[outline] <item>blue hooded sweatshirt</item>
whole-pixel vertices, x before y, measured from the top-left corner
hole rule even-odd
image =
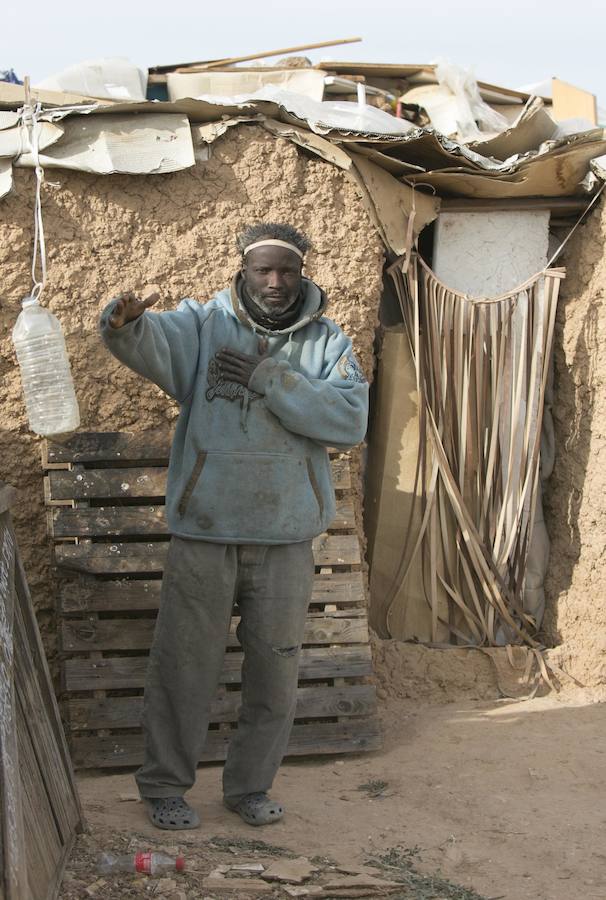
[[[139,318],[115,330],[109,323],[115,300],[103,310],[100,326],[103,339],[112,354],[134,371],[155,383],[181,405],[171,451],[166,496],[168,528],[172,534],[185,538],[225,543],[276,544],[305,541],[323,532],[336,515],[327,446],[347,450],[365,437],[368,407],[368,385],[353,354],[350,340],[335,323],[323,315],[328,300],[315,283],[305,278],[301,280],[304,297],[298,321],[283,330],[267,330],[252,320],[239,300],[235,282],[204,305],[187,298],[173,311],[158,313],[146,311]],[[259,336],[267,337],[269,356],[254,369],[248,387],[223,379],[215,357],[223,347],[251,355],[258,354]]]

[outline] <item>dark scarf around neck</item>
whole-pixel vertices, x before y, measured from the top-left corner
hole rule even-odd
[[[260,308],[250,296],[247,290],[243,279],[240,278],[237,285],[237,290],[238,296],[250,317],[255,323],[269,330],[281,330],[287,328],[296,322],[300,316],[304,303],[305,298],[303,292],[300,293],[292,306],[282,313],[271,315]]]

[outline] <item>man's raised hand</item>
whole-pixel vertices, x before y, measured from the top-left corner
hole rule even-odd
[[[158,300],[160,296],[158,292],[151,293],[141,300],[132,292],[126,292],[115,298],[115,304],[112,313],[109,317],[109,323],[111,327],[116,329],[140,317],[146,309],[155,304]]]

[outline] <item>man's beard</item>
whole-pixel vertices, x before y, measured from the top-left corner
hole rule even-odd
[[[248,285],[246,289],[249,296],[256,306],[258,306],[267,316],[281,316],[294,306],[298,298],[298,294],[288,297],[270,300],[261,293],[253,290]]]

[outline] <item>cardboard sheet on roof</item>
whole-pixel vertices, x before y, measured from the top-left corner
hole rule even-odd
[[[504,161],[516,155],[537,149],[545,142],[552,139],[557,129],[557,125],[544,107],[544,103],[540,98],[536,97],[530,100],[515,123],[508,129],[490,140],[478,141],[469,145],[470,148],[480,154]]]
[[[413,228],[412,235],[417,236],[424,226],[436,218],[440,203],[439,199],[422,194],[399,182],[386,171],[363,156],[357,155],[351,157],[354,165],[349,174],[356,181],[361,192],[362,198],[385,243],[398,257],[410,249],[406,244],[409,220],[414,208]]]
[[[368,63],[344,61],[321,61],[316,67],[341,74],[362,75],[370,79],[374,77],[404,79],[414,84],[433,84],[437,83],[434,64],[400,64]],[[489,103],[506,103],[513,102],[521,104],[527,102],[530,95],[525,92],[503,87],[482,81],[478,81],[482,99]]]
[[[228,129],[244,123],[257,122],[262,123],[264,117],[248,116],[240,116],[236,117],[226,118],[214,122],[191,125],[192,138],[196,147],[203,143],[208,144],[212,144],[216,139],[225,134]]]
[[[402,161],[414,164],[426,170],[441,169],[451,166],[456,168],[464,164],[467,169],[482,171],[488,169],[498,170],[502,164],[497,160],[484,157],[465,146],[450,140],[432,129],[416,129],[408,135],[397,139],[376,138],[373,142],[365,138],[357,138],[366,145]]]
[[[106,57],[77,63],[41,81],[37,86],[43,89],[72,93],[112,100],[145,100],[147,85],[147,70],[140,68],[126,58]]]
[[[269,118],[265,118],[260,124],[268,131],[276,136],[290,140],[302,148],[317,155],[321,158],[343,169],[347,170],[351,168],[352,162],[350,156],[336,144],[316,134],[305,129]]]
[[[49,106],[61,106],[93,102],[97,102],[95,98],[67,92],[62,92],[31,87],[31,99]],[[0,82],[0,105],[16,108],[23,105],[25,101],[24,85],[17,85],[4,82]],[[111,104],[109,99],[104,103]]]
[[[261,68],[251,72],[241,72],[237,69],[230,72],[209,72],[193,74],[173,73],[167,75],[168,93],[170,100],[207,95],[236,97],[242,95],[250,95],[270,84],[275,85],[283,89],[304,95],[318,101],[323,100],[325,72],[314,69],[289,69],[265,71]]]
[[[0,130],[2,130],[16,126],[19,120],[19,114],[14,111],[0,111]]]
[[[61,126],[64,133],[60,141],[45,149],[40,155],[41,164],[46,168],[62,168],[102,174],[141,174],[174,172],[193,166],[195,162],[190,126],[187,117],[182,115],[162,116],[147,115],[141,116],[117,115],[110,118],[99,116],[77,116],[64,119]],[[31,153],[23,153],[16,161],[16,165],[30,167],[34,165]]]
[[[550,151],[523,159],[510,171],[493,174],[451,169],[409,176],[407,180],[412,183],[419,182],[433,186],[439,194],[488,199],[500,199],[522,197],[553,197],[578,195],[582,190],[582,183],[588,172],[591,160],[606,153],[606,130],[599,129],[585,134],[571,136],[568,140]]]
[[[0,198],[2,198],[12,190],[13,183],[12,172],[12,161],[9,159],[0,159]]]
[[[26,126],[17,125],[13,127],[0,130],[0,157],[17,158],[29,149],[29,132]],[[54,144],[64,136],[64,128],[49,122],[41,122],[39,128],[39,148],[44,150]]]
[[[553,77],[551,86],[552,94],[553,117],[558,122],[570,119],[587,119],[590,124],[598,125],[597,112],[597,101],[595,95],[559,79]]]
[[[404,177],[410,174],[425,171],[423,167],[391,157],[375,148],[352,141],[347,144],[347,148],[349,152],[362,155],[366,157],[396,177]]]

